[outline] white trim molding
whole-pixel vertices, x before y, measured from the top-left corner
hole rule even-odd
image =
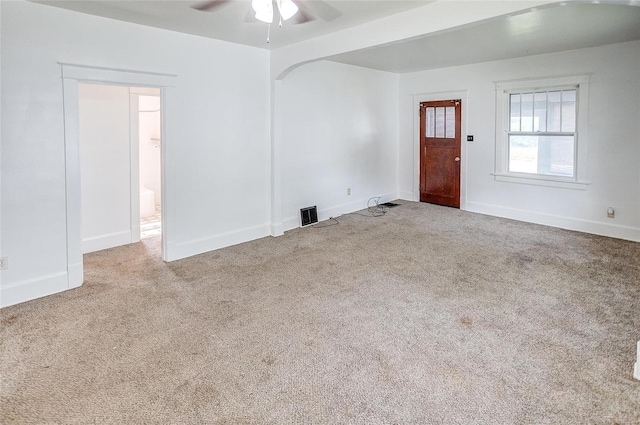
[[[270,93],[272,115],[271,113],[270,156],[269,169],[270,175],[269,186],[270,194],[269,203],[270,233],[273,237],[284,235],[284,229],[282,217],[282,151],[283,129],[282,105],[283,101],[283,84],[282,80],[273,80]]]
[[[414,192],[408,191],[400,191],[398,195],[398,199],[400,199],[410,201],[420,201],[415,199],[414,198]]]
[[[48,275],[25,281],[21,281],[9,284],[1,288],[0,297],[0,308],[6,307],[27,301],[58,293],[73,288],[68,285],[68,276],[71,274],[66,271],[61,272]]]
[[[123,231],[82,239],[82,250],[83,254],[97,251],[132,243],[133,239],[132,230],[125,230]],[[138,234],[139,232],[139,226],[138,228]]]
[[[67,79],[76,80],[89,83],[104,84],[110,84],[147,87],[174,87],[177,75],[173,74],[161,73],[133,70],[125,70],[116,68],[96,67],[77,64],[73,64],[58,62],[62,69],[62,78]]]
[[[129,144],[130,152],[129,156],[130,186],[130,215],[131,243],[140,242],[140,155],[139,132],[139,120],[140,114],[139,109],[139,98],[140,94],[129,88],[129,133]]]
[[[227,247],[262,238],[270,235],[270,226],[265,224],[238,230],[204,237],[185,242],[173,243],[168,243],[168,255],[171,261],[182,259],[195,255]]]
[[[640,227],[617,225],[557,215],[534,212],[513,208],[476,202],[467,202],[467,211],[526,222],[560,228],[570,230],[632,241],[636,242],[640,242]]]
[[[637,355],[636,360],[637,360],[634,366],[634,370],[633,377],[638,380],[640,380],[640,341],[638,341],[637,344]]]
[[[536,175],[528,176],[521,176],[514,173],[504,174],[492,173],[496,181],[542,186],[555,187],[560,188],[582,190],[586,190],[589,182],[574,181],[560,180],[562,179],[547,178],[543,176]]]

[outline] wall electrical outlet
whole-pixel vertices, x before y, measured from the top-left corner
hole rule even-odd
[[[350,196],[351,194],[351,188],[347,188],[347,195]]]
[[[0,260],[0,270],[4,270],[8,268],[8,257],[1,257]]]
[[[610,206],[607,210],[607,217],[610,218],[614,218],[615,216],[615,210],[611,207]]]

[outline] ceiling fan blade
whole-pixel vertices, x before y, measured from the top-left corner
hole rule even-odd
[[[194,9],[202,11],[210,11],[219,7],[231,0],[209,0],[211,1],[206,1],[200,2],[191,6]]]
[[[304,10],[310,14],[318,17],[323,20],[328,22],[336,19],[342,16],[342,12],[336,9],[324,1],[320,0],[305,1],[301,0],[291,0],[300,8],[298,9]]]
[[[300,8],[299,8],[298,12],[291,18],[287,21],[295,25],[309,22],[315,20],[315,18],[310,14],[306,11]]]

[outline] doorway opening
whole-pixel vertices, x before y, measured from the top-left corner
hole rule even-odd
[[[60,63],[63,93],[65,156],[65,177],[67,266],[67,290],[81,286],[84,279],[82,227],[81,160],[79,129],[79,87],[80,83],[111,84],[128,87],[160,87],[162,109],[162,128],[164,136],[162,142],[162,229],[161,244],[162,260],[171,261],[174,257],[170,251],[169,239],[172,231],[170,225],[173,212],[172,203],[167,200],[168,187],[173,184],[166,174],[166,157],[171,145],[170,137],[173,120],[166,115],[166,110],[172,110],[175,101],[173,93],[177,75],[135,70],[129,70]],[[136,194],[137,190],[129,193]]]
[[[161,183],[161,141],[162,137],[161,130],[161,106],[159,90],[155,89],[132,89],[132,95],[138,94],[138,129],[139,161],[140,239],[160,236],[162,232]]]
[[[78,83],[78,98],[81,189],[82,242],[82,254],[137,242],[142,238],[161,237],[162,191],[161,131],[162,127],[161,90],[157,88],[144,88],[88,83]]]

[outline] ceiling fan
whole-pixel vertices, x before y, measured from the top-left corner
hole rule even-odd
[[[312,21],[318,17],[325,21],[333,21],[342,15],[342,13],[325,2],[320,0],[307,1],[301,0],[252,0],[251,5],[255,14],[255,19],[269,24],[273,23],[275,12],[277,12],[279,17],[279,25],[282,26],[282,22],[295,17],[293,24],[300,24]],[[234,0],[209,0],[200,2],[191,6],[192,8],[202,11],[212,11]]]

